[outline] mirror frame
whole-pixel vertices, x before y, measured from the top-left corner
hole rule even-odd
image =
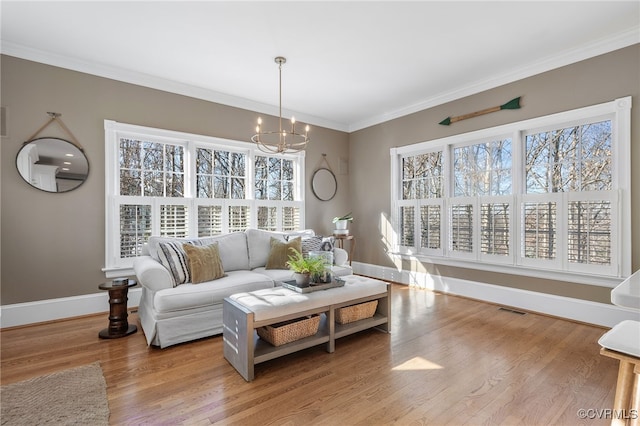
[[[328,201],[334,198],[337,192],[337,179],[334,173],[330,169],[326,168],[318,168],[313,174],[311,184],[311,188],[313,193],[315,197],[321,201]],[[328,172],[328,177],[334,180],[328,182],[329,184],[333,183],[333,188],[325,189],[321,191],[322,188],[317,187],[322,183],[320,180],[323,176],[319,174],[321,171],[324,176]],[[319,192],[331,192],[331,195],[326,197],[324,194],[319,194]]]
[[[57,137],[39,137],[24,142],[16,156],[16,167],[21,178],[32,187],[41,191],[51,193],[63,193],[72,191],[80,187],[85,183],[89,176],[90,164],[84,150],[69,140]],[[77,158],[82,158],[86,165],[86,173],[83,179],[77,179],[78,184],[67,189],[59,190],[56,181],[56,190],[51,190],[37,185],[33,182],[29,180],[30,176],[30,168],[25,177],[25,168],[29,167],[34,164],[33,160],[29,158],[29,150],[33,149],[32,147],[44,146],[44,143],[51,140],[68,144],[71,151]],[[48,167],[54,167],[52,164]],[[58,160],[62,161],[62,157]],[[56,179],[54,175],[53,179]],[[79,154],[83,155],[80,157]]]

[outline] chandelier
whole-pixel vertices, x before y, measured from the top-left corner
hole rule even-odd
[[[259,116],[257,123],[256,132],[251,139],[258,147],[262,151],[266,153],[291,153],[300,151],[304,149],[309,141],[308,135],[309,129],[308,124],[305,128],[305,134],[296,132],[295,126],[296,122],[293,116],[290,121],[291,125],[290,130],[283,129],[282,104],[282,65],[286,62],[286,58],[278,56],[274,59],[279,68],[279,130],[274,130],[266,131],[262,129],[262,120]]]

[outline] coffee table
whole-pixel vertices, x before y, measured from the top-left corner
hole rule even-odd
[[[254,380],[254,365],[301,350],[326,343],[326,351],[332,354],[335,350],[335,341],[340,338],[370,328],[376,328],[389,334],[391,328],[391,285],[382,281],[354,275],[340,277],[345,280],[345,286],[309,293],[301,293],[281,287],[236,294],[223,299],[223,333],[224,357],[242,376],[246,381]],[[318,332],[312,336],[279,346],[274,346],[258,338],[256,329],[265,326],[320,313],[322,318]],[[375,300],[379,301],[373,317],[346,324],[337,324],[336,319],[336,310],[348,306]]]

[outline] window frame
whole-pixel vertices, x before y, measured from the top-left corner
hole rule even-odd
[[[630,96],[604,103],[534,118],[499,126],[390,149],[391,191],[391,224],[394,230],[391,241],[390,254],[405,257],[413,257],[418,261],[519,275],[529,276],[613,287],[631,273],[631,234],[621,231],[631,227],[630,158],[632,100]],[[501,138],[511,138],[512,195],[474,197],[474,221],[479,221],[481,206],[493,199],[508,202],[510,206],[510,256],[483,254],[481,248],[480,223],[474,226],[474,256],[458,253],[452,254],[450,248],[450,224],[451,206],[460,202],[464,197],[454,197],[454,179],[453,148],[481,143]],[[526,158],[525,135],[536,132],[600,120],[611,120],[612,177],[611,190],[536,194],[526,194]],[[556,219],[556,241],[562,246],[557,248],[556,260],[550,261],[523,258],[521,251],[523,226],[522,209],[524,201],[543,200],[557,200],[558,212],[568,206],[570,201],[611,200],[611,265],[569,264],[567,256],[567,212],[563,211]],[[441,234],[443,252],[420,250],[420,234],[419,221],[415,220],[414,233],[415,247],[399,246],[401,227],[399,220],[401,207],[414,203],[418,213],[421,202],[434,202],[434,200],[402,200],[402,158],[439,150],[443,150],[444,199]]]
[[[188,237],[193,238],[198,236],[198,206],[222,206],[221,233],[227,233],[230,228],[228,210],[234,206],[249,206],[248,228],[257,228],[257,207],[265,205],[278,207],[276,227],[281,230],[283,226],[283,209],[289,207],[297,208],[299,212],[299,229],[305,228],[305,152],[274,154],[263,153],[252,143],[188,133],[104,120],[105,138],[105,265],[102,270],[109,277],[133,273],[132,267],[135,257],[120,258],[120,214],[119,209],[121,204],[151,205],[151,236],[160,235],[159,208],[161,204],[185,205],[188,210]],[[122,137],[184,146],[184,197],[164,197],[120,195],[119,156],[119,142]],[[198,148],[242,153],[246,155],[245,166],[245,199],[225,198],[198,198],[196,161]],[[254,196],[254,164],[256,156],[285,158],[293,161],[294,200],[257,200]]]

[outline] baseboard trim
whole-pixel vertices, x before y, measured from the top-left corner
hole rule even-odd
[[[100,313],[109,311],[108,292],[101,292],[99,293],[29,302],[0,306],[0,328],[6,328],[51,321]],[[129,290],[128,295],[128,307],[138,307],[141,295],[141,288],[134,288]]]
[[[352,262],[354,273],[380,279],[465,297],[497,304],[600,326],[612,327],[624,320],[638,320],[638,312],[612,305],[554,295],[459,279],[434,275],[423,272],[400,270],[393,268],[356,262]]]
[[[445,293],[457,295],[520,309],[606,327],[612,327],[625,319],[638,320],[638,313],[632,310],[606,304],[477,282],[428,274],[423,272],[409,271],[357,262],[353,262],[354,273]],[[101,313],[109,310],[107,291],[93,294],[22,303],[0,306],[0,328],[12,327]],[[141,288],[133,288],[128,291],[128,307],[138,307],[141,295]]]

